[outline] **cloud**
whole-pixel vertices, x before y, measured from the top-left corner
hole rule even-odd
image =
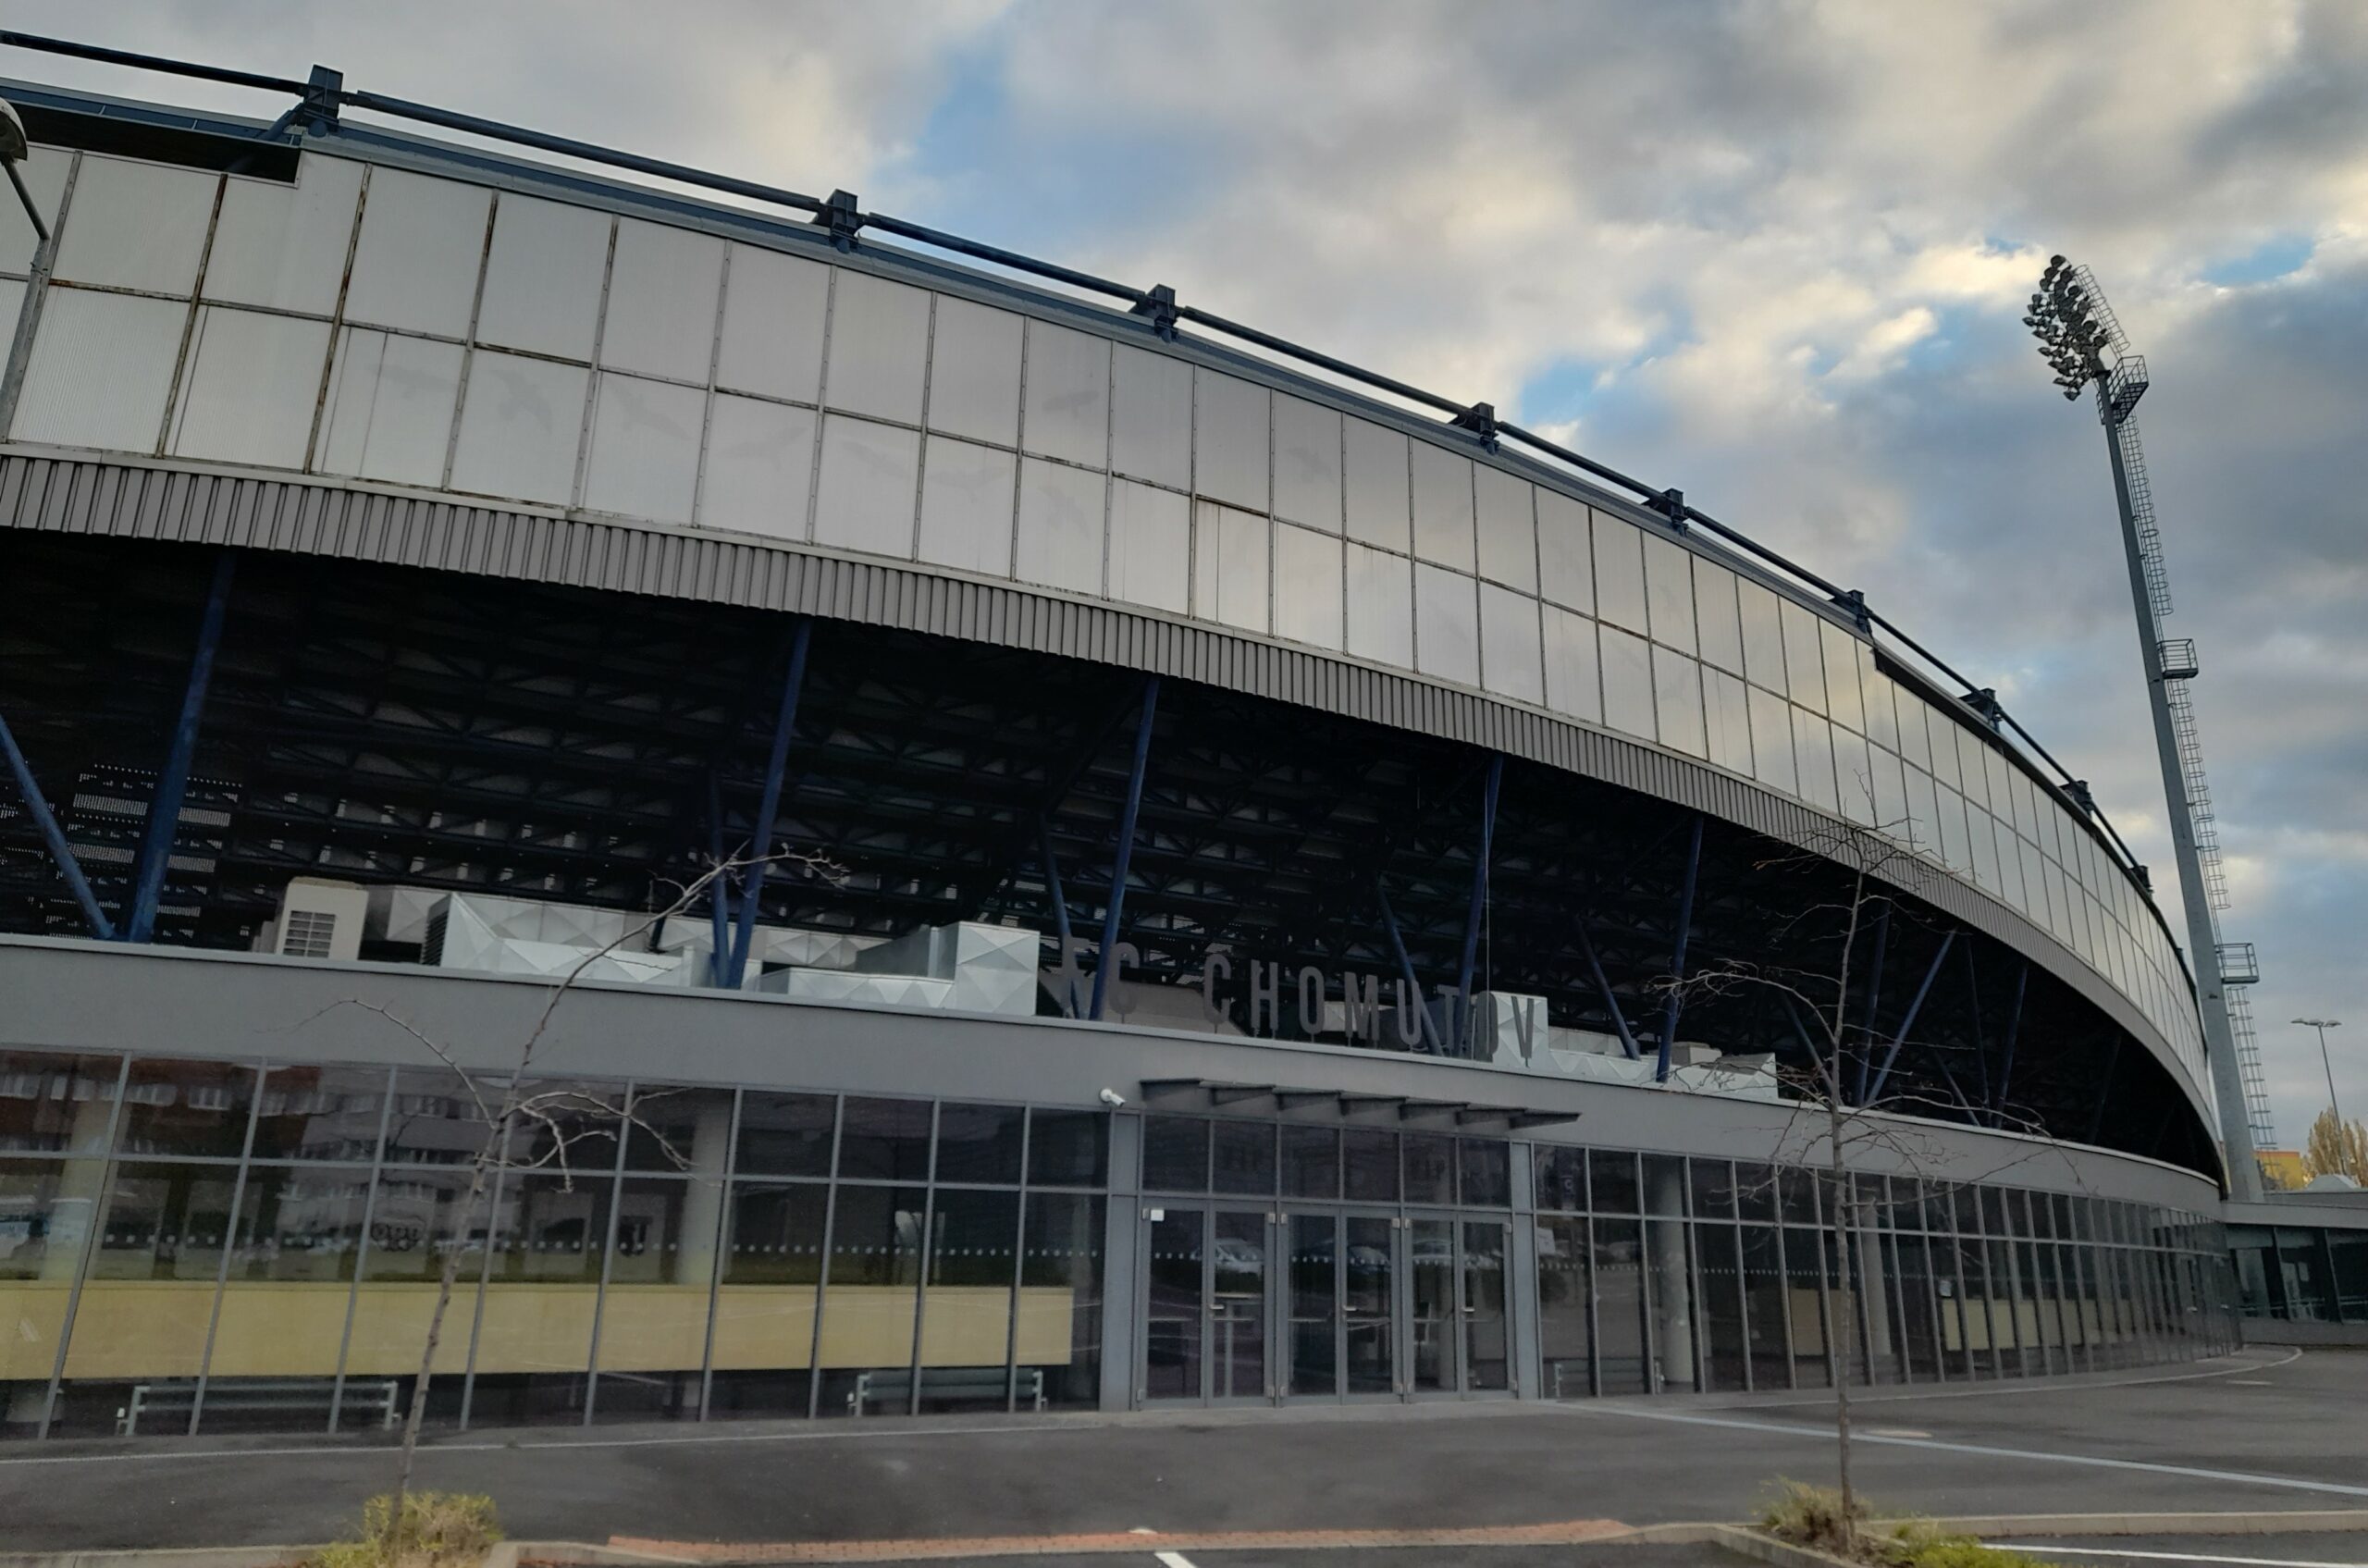
[[[2122,551],[2094,416],[2054,399],[2016,316],[2043,256],[2060,249],[2093,265],[2156,378],[2141,411],[2181,635],[2198,638],[2206,672],[2194,692],[2237,898],[2227,930],[2263,945],[2258,1017],[2356,1016],[2368,1038],[2368,968],[2358,957],[2368,893],[2368,10],[2338,0],[2164,0],[1901,6],[1889,0],[1740,0],[1721,6],[1350,0],[1127,6],[1054,0],[958,6],[623,7],[421,5],[376,12],[272,3],[90,7],[34,0],[16,23],[294,75],[319,57],[371,86],[820,192],[841,184],[917,217],[1146,285],[1463,401],[1490,400],[1620,468],[1667,486],[1873,600],[2014,708],[2098,796],[2155,873],[2182,935]],[[2264,1024],[2280,1131],[2298,1139],[2317,1100],[2315,1043]],[[145,80],[131,91],[272,113],[251,94]],[[125,91],[122,75],[13,56],[10,69]],[[2337,1068],[2351,1102],[2368,1106],[2368,1052]]]

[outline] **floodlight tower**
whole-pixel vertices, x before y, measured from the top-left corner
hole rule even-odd
[[[2134,353],[2089,268],[2053,256],[2022,321],[2031,328],[2066,401],[2076,401],[2092,382],[2113,473],[2186,918],[2189,958],[2193,973],[2233,1197],[2246,1201],[2260,1196],[2255,1146],[2275,1142],[2250,1011],[2243,989],[2260,978],[2252,943],[2223,943],[2217,915],[2229,902],[2188,684],[2201,673],[2192,638],[2164,639],[2161,623],[2173,608],[2133,410],[2150,385],[2144,359]]]

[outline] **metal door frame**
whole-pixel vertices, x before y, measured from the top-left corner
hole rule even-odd
[[[1276,1336],[1282,1358],[1273,1380],[1276,1403],[1305,1405],[1402,1403],[1408,1398],[1407,1343],[1410,1328],[1411,1280],[1407,1266],[1409,1223],[1392,1205],[1287,1199],[1280,1202],[1271,1234],[1288,1250],[1291,1221],[1301,1216],[1329,1217],[1334,1223],[1334,1345],[1336,1389],[1331,1394],[1301,1394],[1290,1392],[1288,1360],[1295,1342],[1292,1335],[1291,1288],[1287,1277],[1271,1293]],[[1386,1393],[1348,1389],[1348,1226],[1356,1220],[1375,1221],[1388,1227],[1389,1238],[1389,1329],[1392,1387]]]

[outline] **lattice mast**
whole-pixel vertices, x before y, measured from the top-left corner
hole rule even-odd
[[[2259,980],[2253,944],[2225,942],[2219,918],[2230,902],[2189,685],[2201,673],[2194,640],[2162,636],[2173,603],[2134,408],[2150,385],[2145,360],[2134,352],[2090,269],[2056,256],[2044,273],[2025,324],[2032,327],[2068,401],[2092,383],[2113,466],[2189,931],[2189,944],[2232,1183],[2238,1196],[2253,1195],[2259,1183],[2251,1150],[2276,1140],[2245,987]]]

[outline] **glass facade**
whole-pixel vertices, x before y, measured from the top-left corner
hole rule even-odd
[[[1440,441],[1167,354],[823,259],[557,201],[305,152],[292,183],[43,147],[26,167],[62,235],[11,437],[63,446],[253,464],[474,494],[894,559],[1116,601],[1389,664],[1666,747],[1893,837],[2030,920],[2115,988],[2160,1031],[2195,1085],[2204,1081],[2200,1025],[2175,945],[2137,884],[2069,798],[2037,786],[1991,728],[1882,668],[1865,636],[1696,538],[1676,539],[1641,511],[1589,503]],[[0,289],[29,275],[29,250],[0,253]]]
[[[2229,1226],[2226,1231],[2243,1315],[2251,1318],[2315,1323],[2368,1324],[2368,1230],[2295,1226]]]

